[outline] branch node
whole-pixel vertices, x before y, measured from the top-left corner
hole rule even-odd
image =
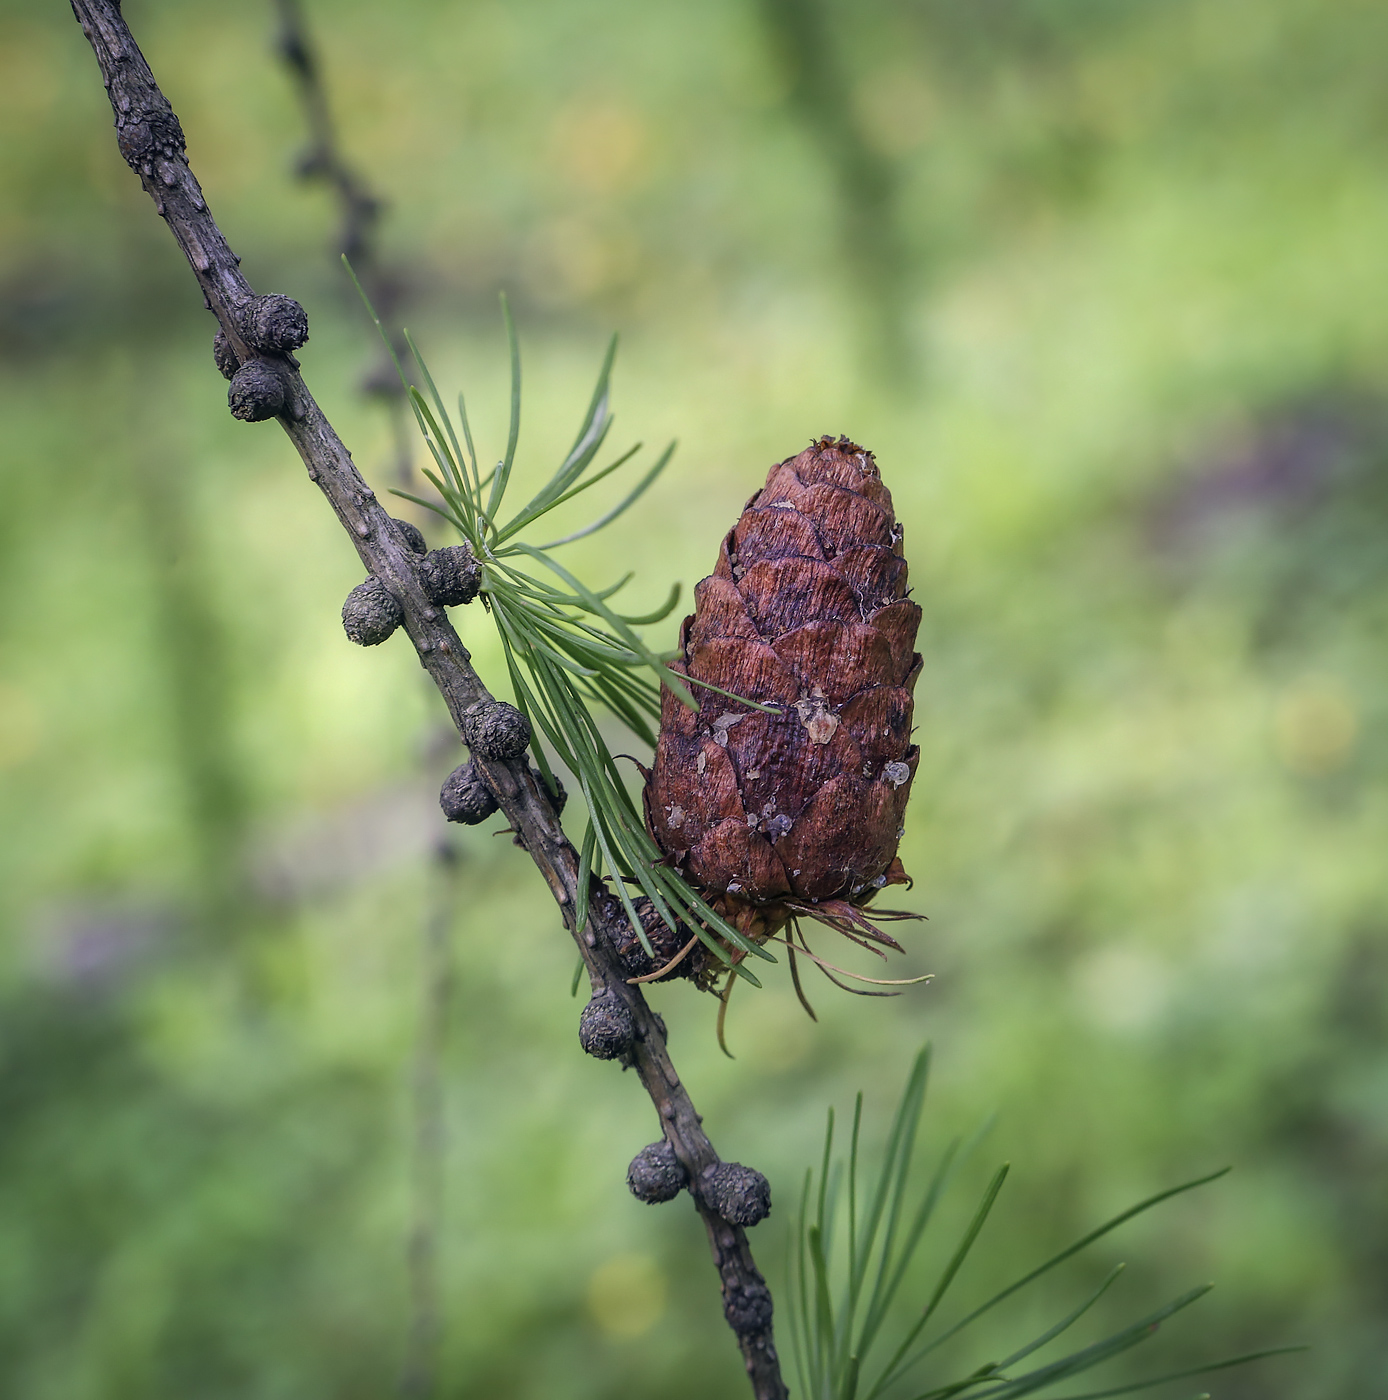
[[[649,1205],[673,1200],[688,1183],[688,1172],[679,1161],[671,1144],[665,1138],[640,1150],[630,1163],[627,1174],[627,1184],[633,1196]]]
[[[166,159],[182,158],[186,145],[180,121],[161,94],[157,94],[158,102],[133,117],[129,115],[130,99],[122,94],[118,104],[117,139],[122,156],[136,173],[149,173],[156,159],[162,156]]]
[[[724,1290],[724,1315],[731,1328],[741,1337],[750,1334],[761,1334],[770,1330],[773,1318],[773,1304],[771,1292],[762,1281],[727,1283]]]
[[[241,312],[242,331],[248,344],[264,354],[286,354],[302,346],[309,339],[307,315],[302,305],[292,297],[282,294],[270,293],[254,297]]]
[[[344,630],[351,641],[362,646],[377,646],[391,636],[403,620],[403,610],[400,603],[378,579],[371,577],[353,589],[347,597],[342,610],[342,619]]]
[[[771,1206],[769,1182],[761,1173],[735,1162],[721,1162],[705,1169],[700,1178],[700,1193],[707,1204],[724,1220],[733,1225],[744,1227],[754,1226],[769,1215]]]
[[[579,1039],[584,1051],[596,1059],[611,1060],[624,1057],[629,1053],[634,1039],[635,1029],[632,1013],[626,1001],[606,990],[590,999],[580,1016]]]
[[[463,736],[473,753],[487,760],[502,762],[517,759],[524,754],[531,741],[531,725],[525,715],[515,707],[502,701],[488,700],[475,703],[466,710],[462,718]]]
[[[499,809],[495,797],[483,778],[474,761],[470,760],[455,769],[444,781],[439,796],[440,807],[448,821],[468,825],[478,825]]]
[[[467,545],[453,545],[427,552],[420,567],[421,584],[426,595],[435,604],[442,607],[464,605],[471,602],[477,594],[480,581],[480,569]]]
[[[267,360],[253,359],[240,366],[232,376],[228,393],[228,403],[233,416],[244,422],[260,422],[276,417],[284,410],[289,394],[285,376],[279,366]]]

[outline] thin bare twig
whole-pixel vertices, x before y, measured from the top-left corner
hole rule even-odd
[[[852,85],[839,44],[834,41],[822,0],[756,0],[774,58],[786,82],[786,103],[815,143],[834,180],[841,247],[865,323],[867,356],[874,369],[899,386],[909,381],[913,354],[907,322],[909,270],[899,225],[900,172],[872,142],[854,106]]]
[[[394,324],[404,293],[404,279],[385,265],[379,255],[377,232],[387,203],[369,187],[343,155],[332,113],[321,63],[298,0],[277,0],[279,24],[275,46],[292,78],[309,133],[309,144],[296,163],[296,174],[305,181],[321,181],[331,188],[338,206],[339,225],[334,252],[347,257],[384,324]],[[375,359],[362,384],[364,391],[386,401],[395,453],[395,472],[399,485],[410,485],[413,473],[412,432],[403,388],[391,357],[371,334]],[[403,340],[395,339],[396,358],[403,362],[408,358]],[[353,296],[353,310],[361,313]]]
[[[583,958],[594,994],[619,999],[631,1015],[635,1034],[628,1057],[656,1109],[665,1138],[688,1175],[690,1193],[705,1224],[722,1287],[725,1317],[735,1332],[757,1400],[786,1400],[773,1336],[771,1295],[753,1259],[745,1231],[721,1217],[704,1185],[704,1173],[720,1160],[670,1059],[661,1025],[616,952],[627,923],[618,900],[598,881],[577,890],[578,854],[565,836],[545,791],[525,759],[498,762],[475,754],[474,759],[518,838],[544,877]],[[117,0],[70,0],[96,56],[113,108],[119,148],[166,220],[239,362],[270,357],[250,345],[245,320],[256,296],[215,222],[187,161],[182,129],[124,21]],[[445,612],[431,603],[422,586],[418,561],[395,523],[356,470],[344,445],[308,391],[292,355],[278,361],[289,392],[279,422],[339,520],[367,570],[397,598],[403,610],[405,630],[459,729],[468,706],[491,699]]]

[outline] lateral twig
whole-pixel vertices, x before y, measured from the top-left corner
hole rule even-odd
[[[384,264],[378,253],[378,229],[387,202],[372,190],[343,154],[318,53],[298,0],[277,0],[278,26],[275,47],[291,77],[308,130],[309,142],[296,164],[296,173],[301,180],[322,182],[330,188],[338,208],[339,224],[334,252],[347,257],[372,303],[385,323],[393,324],[404,292],[403,279]],[[374,364],[363,380],[362,389],[387,403],[395,454],[395,472],[400,485],[410,485],[413,476],[412,427],[409,423],[404,390],[392,359],[373,334],[372,341],[377,350]],[[393,336],[396,361],[408,359],[403,339]]]
[[[906,318],[909,268],[899,228],[900,174],[898,167],[876,148],[847,94],[854,88],[839,44],[835,42],[823,0],[757,0],[763,26],[786,85],[786,104],[817,146],[835,184],[841,248],[867,323],[865,347],[871,363],[899,387],[908,381],[913,354]]]
[[[499,761],[473,757],[530,858],[545,879],[583,959],[594,994],[620,999],[630,1011],[636,1034],[629,1057],[659,1116],[665,1138],[689,1176],[689,1191],[704,1222],[722,1287],[725,1317],[735,1332],[757,1400],[786,1400],[773,1338],[771,1294],[754,1262],[745,1231],[720,1216],[704,1186],[706,1172],[720,1161],[669,1057],[663,1027],[615,952],[626,923],[620,904],[598,880],[578,891],[579,854],[567,840],[543,787],[525,760]],[[254,357],[242,320],[255,295],[215,221],[187,162],[182,129],[121,15],[118,0],[71,0],[72,9],[95,53],[114,112],[118,144],[190,263],[208,305],[241,363]],[[459,729],[468,706],[491,699],[444,610],[432,605],[423,589],[417,560],[394,522],[356,470],[348,451],[308,390],[291,355],[280,365],[290,392],[278,420],[343,527],[367,570],[399,600],[406,632]]]

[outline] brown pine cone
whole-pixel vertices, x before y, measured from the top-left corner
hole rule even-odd
[[[646,820],[652,836],[680,871],[727,917],[754,938],[773,934],[798,907],[842,900],[861,906],[882,886],[907,881],[896,854],[918,752],[911,743],[912,691],[922,660],[913,650],[922,610],[908,598],[902,534],[872,455],[846,439],[823,438],[774,469],[723,542],[715,572],[695,588],[696,611],[683,623],[675,672],[779,709],[764,713],[696,685],[697,714],[666,690],[654,766],[645,791]]]

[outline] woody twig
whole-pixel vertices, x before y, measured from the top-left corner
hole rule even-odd
[[[428,585],[431,555],[421,555],[356,470],[348,451],[308,391],[294,353],[308,337],[303,309],[289,297],[256,295],[218,227],[186,159],[182,128],[121,16],[118,0],[70,0],[95,54],[114,112],[118,146],[178,242],[220,327],[218,361],[231,376],[232,413],[246,421],[277,420],[340,522],[369,574],[399,608],[402,625],[460,732],[479,712],[497,706],[470,664],[470,656]],[[660,1200],[669,1184],[686,1188],[704,1221],[722,1287],[725,1317],[736,1335],[757,1400],[782,1400],[787,1395],[773,1339],[771,1294],[755,1264],[744,1228],[766,1213],[765,1179],[719,1158],[671,1061],[663,1028],[615,950],[631,936],[620,904],[598,880],[578,890],[579,856],[564,834],[546,789],[523,756],[490,757],[473,745],[473,761],[532,861],[543,875],[584,960],[593,995],[584,1021],[604,1026],[605,1034],[584,1036],[590,1050],[633,1066],[658,1113],[665,1147],[640,1153],[631,1171],[634,1190],[648,1181],[651,1158],[665,1186],[647,1197]]]

